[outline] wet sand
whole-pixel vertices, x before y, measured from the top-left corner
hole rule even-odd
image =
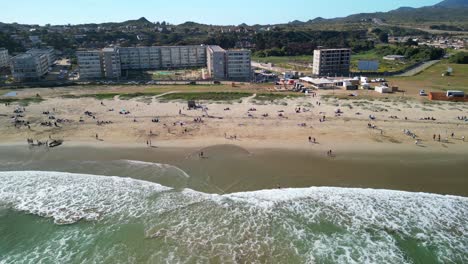
[[[468,196],[468,157],[454,153],[408,152],[383,153],[376,151],[350,151],[339,154],[333,159],[314,151],[260,148],[246,149],[232,145],[217,145],[205,148],[171,148],[167,147],[153,148],[107,147],[65,146],[47,151],[43,149],[30,149],[26,146],[0,146],[0,170],[29,170],[58,171],[129,177],[151,181],[175,188],[187,188],[210,193],[227,193],[278,188],[322,186],[386,189]],[[158,178],[153,176],[151,169],[141,170],[130,170],[114,167],[107,163],[117,160],[131,160],[174,165],[186,172],[190,177],[186,179],[166,177]],[[198,157],[202,150],[205,158]]]

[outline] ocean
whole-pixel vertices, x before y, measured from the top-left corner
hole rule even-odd
[[[111,162],[127,177],[105,176],[90,174],[30,170],[0,172],[0,263],[379,263],[468,263],[468,197],[375,189],[332,187],[287,188],[220,194],[203,192],[184,187],[184,183],[191,180],[191,174],[173,165],[125,160]],[[151,174],[152,179],[170,179],[171,186],[133,178],[132,173],[139,169]],[[105,163],[95,170],[104,174],[112,163]],[[18,164],[2,165],[14,167]]]

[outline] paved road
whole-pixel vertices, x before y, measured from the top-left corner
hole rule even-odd
[[[422,65],[421,65],[413,69],[401,74],[395,76],[400,77],[407,77],[414,76],[425,70],[430,67],[439,62],[441,61],[439,60],[434,60],[423,63]]]

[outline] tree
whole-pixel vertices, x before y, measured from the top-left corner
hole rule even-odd
[[[380,41],[383,43],[388,43],[389,37],[388,39],[388,34],[384,32],[380,32],[378,36]]]
[[[460,64],[468,64],[468,52],[460,52],[454,55],[450,58],[450,62]]]

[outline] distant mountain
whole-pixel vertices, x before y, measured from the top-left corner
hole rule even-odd
[[[435,7],[455,8],[464,7],[468,7],[468,0],[445,0],[435,5]]]

